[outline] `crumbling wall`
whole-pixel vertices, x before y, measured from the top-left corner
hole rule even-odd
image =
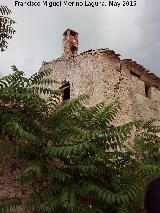
[[[156,100],[154,101],[159,101],[160,103],[160,90],[155,87],[150,87],[150,95],[151,99]]]
[[[130,74],[130,83],[131,87],[130,88],[132,99],[133,105],[133,119],[152,120],[150,119],[160,120],[160,92],[159,85],[160,87],[159,81],[160,83],[159,78],[149,73],[141,66],[131,61],[123,60],[123,64],[124,63],[126,68]]]
[[[160,120],[160,91],[158,87],[159,83],[159,78],[154,76],[153,81],[151,81],[152,75],[147,72],[143,67],[130,60],[120,60],[119,56],[114,51],[107,49],[100,49],[98,50],[90,50],[77,55],[66,60],[62,58],[56,60],[52,62],[43,64],[42,69],[46,69],[48,68],[52,69],[51,79],[59,81],[57,88],[61,86],[64,81],[70,83],[70,91],[71,99],[83,94],[88,94],[90,98],[85,101],[86,105],[91,106],[101,102],[104,102],[108,104],[118,100],[121,104],[122,108],[120,113],[116,121],[116,124],[119,125],[130,121],[134,119],[142,119],[146,120],[153,119]],[[146,84],[148,89],[148,96],[147,98],[146,91]]]
[[[130,75],[131,79],[131,87],[133,92],[136,93],[140,94],[144,96],[145,96],[145,83],[137,77],[132,75],[133,74]]]
[[[82,53],[67,60],[63,59],[59,59],[52,62],[43,64],[42,69],[52,69],[51,79],[59,81],[60,83],[57,88],[61,86],[61,83],[65,81],[70,83],[70,91],[71,99],[83,94],[89,94],[89,99],[84,102],[88,106],[92,106],[98,104],[96,103],[104,102],[108,104],[118,100],[121,104],[122,108],[120,113],[116,121],[117,125],[119,125],[132,120],[133,119],[132,112],[132,102],[130,94],[130,85],[128,81],[130,76],[127,69],[121,63],[119,56],[114,51],[107,49],[102,49],[98,50],[90,50],[86,52]]]
[[[63,58],[52,62],[43,64],[43,65],[41,69],[52,69],[52,73],[50,77],[50,78],[59,82],[59,84],[54,86],[56,88],[60,87],[63,83],[64,81],[70,83],[70,93],[71,99],[78,97],[80,95],[86,94],[89,95],[89,99],[86,99],[85,103],[89,106],[94,105],[97,103],[101,102],[104,100],[103,95],[103,85],[102,76],[103,70],[102,55],[96,52],[89,52],[83,53],[77,56],[71,57],[71,58],[67,60],[63,59]]]
[[[128,81],[129,75],[128,70],[123,65],[120,60],[114,52],[112,55],[109,53],[104,53],[103,62],[104,71],[105,75],[104,80],[105,84],[104,88],[105,97],[105,101],[106,103],[110,103],[114,101],[119,101],[121,105],[121,109],[119,114],[116,120],[115,121],[115,125],[121,125],[132,120],[133,120],[132,111],[132,100],[130,94],[130,86]]]

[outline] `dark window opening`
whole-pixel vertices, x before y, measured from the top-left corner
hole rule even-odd
[[[140,78],[140,75],[132,71],[130,71],[130,74],[133,76]]]
[[[146,97],[150,97],[149,91],[150,87],[149,85],[145,84],[145,95]]]
[[[70,83],[68,82],[64,84],[61,88],[63,90],[63,94],[62,101],[65,101],[70,99]]]

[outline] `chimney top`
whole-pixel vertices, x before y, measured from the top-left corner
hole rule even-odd
[[[64,31],[63,36],[66,36],[68,31],[69,31],[71,35],[73,35],[77,34],[78,36],[78,32],[75,31],[69,28],[68,28]]]
[[[77,32],[73,30],[68,28],[68,29],[65,30],[63,34],[64,37],[63,42],[63,49],[64,47],[63,53],[63,57],[67,59],[74,55],[76,55],[78,50],[78,34]]]

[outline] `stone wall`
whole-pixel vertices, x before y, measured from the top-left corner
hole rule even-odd
[[[66,60],[62,58],[48,63],[43,64],[42,69],[52,69],[51,79],[59,81],[59,85],[56,85],[57,88],[61,86],[61,82],[70,82],[70,87],[71,99],[83,94],[88,94],[90,98],[85,102],[88,106],[92,106],[98,103],[103,102],[108,104],[118,100],[122,103],[122,107],[121,112],[117,119],[116,124],[121,124],[132,120],[132,102],[130,94],[130,84],[128,83],[129,75],[128,71],[122,65],[119,57],[114,51],[107,49],[101,49],[99,50],[92,50],[70,58],[71,59]]]
[[[145,96],[145,83],[137,77],[132,75],[131,73],[131,87],[133,92],[135,93],[142,94],[140,95]]]
[[[152,75],[141,66],[130,60],[120,60],[119,56],[114,51],[107,49],[101,49],[97,50],[90,50],[74,56],[67,59],[61,58],[54,61],[48,63],[44,63],[41,69],[52,69],[51,79],[59,81],[59,84],[55,86],[57,88],[61,87],[64,81],[70,83],[70,89],[71,99],[83,94],[88,94],[90,98],[84,102],[87,106],[91,106],[101,102],[104,102],[108,104],[116,100],[120,102],[122,107],[121,111],[116,121],[116,125],[120,125],[126,122],[128,122],[134,119],[142,119],[146,120],[153,119],[160,120],[160,91],[158,87],[159,83],[159,78],[154,76],[153,82],[151,79]]]
[[[61,59],[48,63],[43,64],[42,68],[40,69],[48,69],[48,68],[52,69],[52,73],[50,77],[51,79],[59,81],[59,84],[55,87],[60,87],[63,83],[65,81],[70,83],[70,91],[71,99],[83,94],[88,94],[90,98],[86,100],[86,104],[89,106],[94,105],[103,101],[104,101],[104,86],[105,88],[104,75],[103,54],[99,52],[94,51],[92,52],[87,52],[71,58],[67,60],[63,59]],[[107,68],[110,69],[110,67]]]
[[[160,90],[158,90],[158,89],[154,87],[150,87],[150,93],[151,99],[155,100],[156,101],[160,102]]]
[[[160,90],[155,87],[150,86],[143,81],[139,78],[131,74],[131,90],[133,101],[133,118],[136,119],[150,120],[151,119],[160,120]]]
[[[119,114],[115,121],[114,125],[121,125],[132,120],[132,100],[130,94],[130,87],[128,79],[129,78],[129,74],[127,70],[123,65],[118,56],[117,58],[115,54],[104,53],[103,56],[103,67],[105,75],[104,89],[104,93],[105,97],[104,100],[106,104],[110,103],[114,101],[119,101],[121,105],[121,109]]]

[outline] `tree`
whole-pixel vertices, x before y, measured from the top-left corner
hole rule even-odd
[[[143,199],[145,188],[148,182],[160,174],[160,170],[157,161],[159,158],[159,151],[160,141],[156,133],[160,131],[160,127],[154,126],[153,122],[145,122],[135,121],[119,126],[113,126],[112,123],[120,109],[120,105],[116,102],[107,106],[103,102],[97,105],[89,108],[84,107],[82,103],[86,97],[82,96],[62,106],[61,101],[62,91],[49,89],[46,85],[55,84],[57,83],[44,77],[51,71],[41,71],[35,74],[28,79],[24,77],[24,73],[13,66],[14,74],[4,77],[0,81],[0,118],[1,126],[0,131],[1,137],[0,150],[3,152],[8,152],[16,154],[19,159],[23,159],[31,163],[25,168],[18,180],[19,184],[23,187],[33,188],[28,198],[26,205],[31,211],[37,213],[41,212],[47,213],[88,212],[106,212],[110,213],[139,212],[143,209]],[[135,147],[129,147],[126,142],[130,137],[132,133],[136,128]],[[48,100],[43,100],[39,94],[49,94]],[[156,152],[153,159],[151,148]],[[16,202],[11,206],[18,206]]]
[[[9,10],[7,6],[4,6],[0,5],[0,47],[1,51],[6,51],[4,50],[8,47],[8,43],[7,40],[12,38],[12,37],[15,32],[15,31],[12,27],[13,24],[15,24],[15,21],[8,17],[7,17],[10,13],[11,15],[11,10]]]

